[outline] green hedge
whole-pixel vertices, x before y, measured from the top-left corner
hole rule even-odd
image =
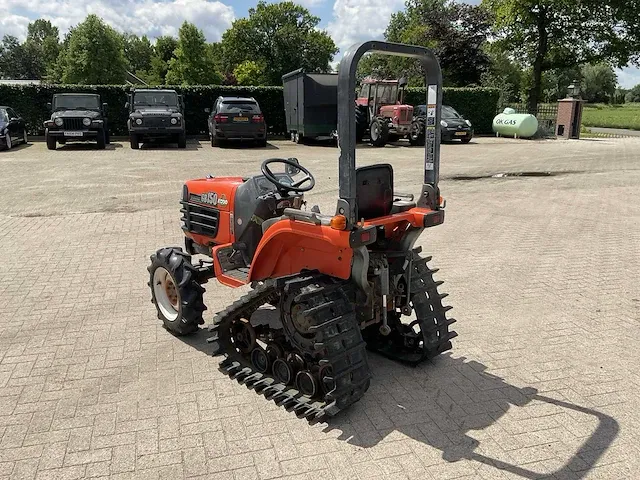
[[[37,85],[0,85],[0,105],[9,105],[22,115],[28,125],[31,134],[43,134],[43,122],[51,116],[46,107],[55,93],[76,92],[97,93],[101,95],[102,101],[108,103],[109,109],[110,130],[112,135],[127,135],[126,121],[129,114],[124,107],[130,86]],[[204,109],[212,106],[216,98],[221,95],[254,96],[262,108],[271,134],[283,134],[286,130],[282,87],[188,86],[190,87],[172,87],[184,96],[187,133],[193,135],[207,133],[207,114]],[[496,110],[499,95],[497,90],[482,88],[444,88],[444,103],[452,106],[472,122],[477,133],[491,133],[491,122]],[[414,105],[424,103],[425,88],[410,88],[407,92],[407,102]]]
[[[472,123],[475,133],[492,133],[492,123],[496,110],[500,94],[499,89],[476,87],[478,88],[444,88],[443,95],[443,104],[448,105],[452,107]],[[424,87],[407,88],[405,98],[407,103],[414,105],[425,104],[426,90]]]

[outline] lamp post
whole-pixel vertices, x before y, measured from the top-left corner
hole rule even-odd
[[[580,97],[580,82],[576,80],[574,80],[568,87],[568,94],[569,98],[576,98],[576,99]]]

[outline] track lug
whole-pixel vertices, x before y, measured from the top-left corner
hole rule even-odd
[[[208,343],[212,343],[218,341],[219,337],[217,333],[215,333],[215,334],[207,338],[206,340]]]

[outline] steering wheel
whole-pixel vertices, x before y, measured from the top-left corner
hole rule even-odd
[[[304,167],[290,159],[278,158],[271,158],[264,161],[261,166],[261,170],[266,179],[275,185],[278,190],[285,193],[290,192],[301,193],[309,191],[315,186],[315,180],[312,174]],[[270,164],[281,163],[299,170],[305,174],[304,178],[291,184],[281,183],[269,168]],[[309,185],[304,187],[300,186],[309,181]]]

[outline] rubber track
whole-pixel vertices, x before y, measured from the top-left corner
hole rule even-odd
[[[451,340],[457,336],[457,332],[449,330],[449,326],[456,322],[454,318],[447,319],[446,314],[452,307],[442,305],[442,300],[449,294],[440,294],[437,288],[445,282],[434,280],[433,275],[439,269],[430,269],[427,264],[432,258],[418,256],[420,249],[415,249],[413,253],[410,293],[423,340],[424,348],[418,353],[400,353],[394,350],[389,342],[369,342],[368,348],[388,358],[415,366],[440,354],[452,348]]]
[[[360,399],[369,386],[370,372],[367,361],[366,350],[353,308],[344,292],[344,282],[321,275],[309,275],[294,278],[285,282],[269,281],[262,284],[216,315],[209,330],[215,334],[208,340],[214,347],[214,355],[225,355],[220,364],[220,370],[239,382],[300,417],[314,422],[326,415],[332,416]],[[263,304],[275,302],[282,295],[294,295],[296,303],[310,303],[303,315],[312,318],[312,330],[315,334],[313,350],[305,352],[317,359],[320,366],[333,368],[333,376],[324,378],[335,386],[321,401],[304,395],[295,388],[276,381],[272,376],[255,371],[250,361],[234,349],[227,332],[232,321],[241,318],[247,318]],[[326,307],[327,302],[332,305],[332,309]]]

